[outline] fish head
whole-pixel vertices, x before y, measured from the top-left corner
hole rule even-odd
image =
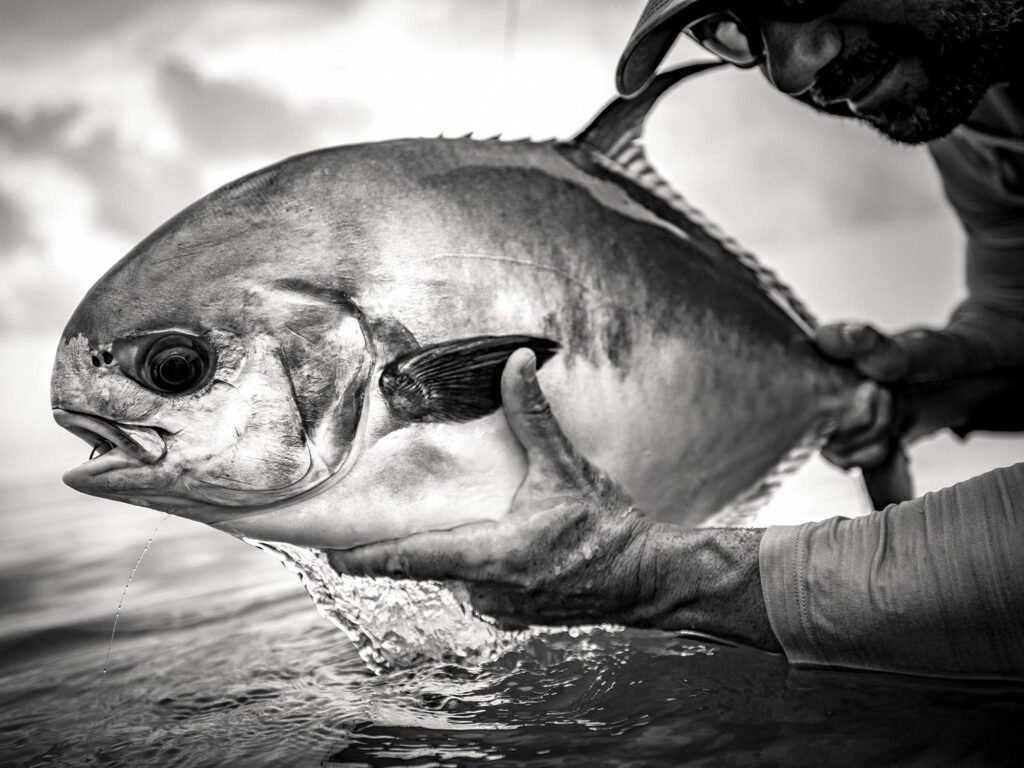
[[[58,346],[51,382],[51,402],[56,422],[89,443],[92,458],[66,472],[64,482],[78,491],[158,509],[211,524],[291,501],[344,474],[355,458],[364,411],[363,397],[372,369],[372,344],[359,309],[334,285],[315,285],[290,277],[290,268],[303,275],[303,259],[323,260],[327,246],[258,192],[232,188],[179,214],[126,256],[89,291],[69,321]]]
[[[521,346],[533,346],[542,366],[557,347],[545,334],[543,320],[562,280],[551,271],[540,271],[543,286],[492,302],[485,289],[505,277],[507,230],[488,226],[478,183],[463,190],[446,174],[516,153],[503,145],[410,140],[327,150],[293,158],[220,189],[179,214],[136,247],[89,291],[67,325],[59,345],[52,380],[52,404],[56,421],[84,439],[98,455],[66,473],[64,480],[78,490],[195,519],[237,536],[312,546],[350,546],[504,515],[526,469],[522,452],[500,411],[500,374],[509,355]]]

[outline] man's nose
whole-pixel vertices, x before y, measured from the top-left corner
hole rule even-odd
[[[842,41],[837,29],[823,20],[798,24],[764,20],[761,29],[766,55],[764,70],[767,77],[777,89],[787,94],[796,95],[808,90],[814,83],[821,70],[841,53]]]

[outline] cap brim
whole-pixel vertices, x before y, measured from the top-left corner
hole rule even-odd
[[[633,96],[643,90],[655,76],[660,65],[685,27],[703,13],[720,4],[722,0],[649,0],[620,58],[616,73],[616,87],[623,96]]]
[[[680,30],[673,25],[667,24],[652,29],[645,35],[633,38],[620,58],[616,74],[616,86],[620,94],[627,97],[635,95],[644,89],[654,77],[658,68],[674,44]]]

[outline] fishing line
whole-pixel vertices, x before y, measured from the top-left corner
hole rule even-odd
[[[157,533],[161,526],[171,515],[167,513],[157,524],[147,541],[130,574],[121,594],[115,613],[111,632],[107,647],[92,721],[90,725],[89,734],[86,747],[90,747],[92,743],[99,717],[99,712],[113,643],[120,614],[124,604],[127,592],[143,559],[149,550]]]

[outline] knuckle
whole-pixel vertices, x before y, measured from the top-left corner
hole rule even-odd
[[[846,413],[838,425],[837,435],[848,436],[849,433],[855,432],[868,426],[873,422],[873,413],[871,409],[867,408],[859,408]]]
[[[838,359],[844,359],[847,355],[846,344],[842,334],[843,324],[831,324],[823,326],[816,331],[815,338],[815,343],[821,352],[828,356]]]
[[[530,417],[535,421],[543,424],[547,426],[546,422],[553,422],[554,418],[550,405],[546,398],[539,391],[533,396],[528,398],[522,406],[521,412]]]
[[[845,453],[827,448],[821,452],[825,459],[841,469],[847,470],[852,468],[855,465],[850,461],[850,457]]]

